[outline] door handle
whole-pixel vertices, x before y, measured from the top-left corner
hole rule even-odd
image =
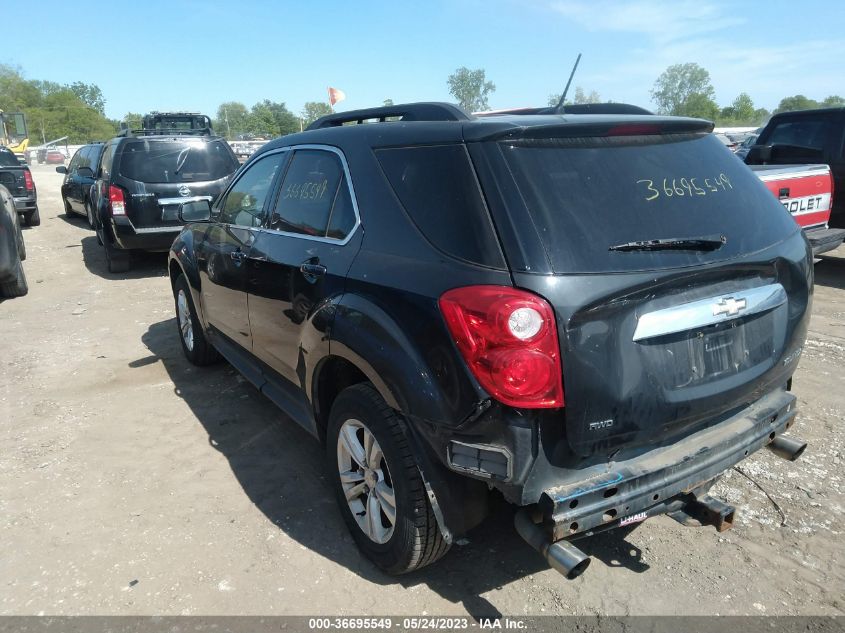
[[[310,263],[306,262],[301,264],[300,270],[304,277],[309,281],[314,282],[325,275],[327,271],[326,267],[320,264]]]
[[[781,188],[779,189],[779,193],[778,195],[779,199],[788,198],[790,194],[790,189],[788,188]]]
[[[230,254],[231,259],[239,263],[244,260],[246,256],[244,252],[238,249],[239,250],[232,251]]]

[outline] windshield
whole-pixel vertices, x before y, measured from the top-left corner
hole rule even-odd
[[[126,143],[121,156],[120,172],[123,177],[147,183],[170,183],[193,182],[218,180],[233,173],[239,166],[227,144],[223,140],[207,141],[196,139],[170,140],[137,139]]]
[[[555,272],[602,272],[644,270],[698,265],[731,258],[767,247],[792,234],[797,228],[791,217],[747,166],[728,152],[714,135],[675,135],[662,136],[556,139],[498,144]],[[657,239],[688,240],[714,235],[726,237],[720,249],[610,250],[610,246]]]

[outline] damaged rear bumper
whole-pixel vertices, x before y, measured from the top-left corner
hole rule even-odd
[[[658,514],[682,511],[687,507],[701,510],[699,501],[716,477],[754,452],[770,443],[792,426],[796,413],[796,398],[788,392],[778,391],[765,397],[719,425],[691,435],[678,444],[653,450],[630,460],[610,463],[600,472],[574,483],[547,488],[541,495],[538,505],[542,527],[550,541],[579,537],[641,521]],[[703,523],[717,523],[702,515]],[[720,524],[728,519],[725,512]]]

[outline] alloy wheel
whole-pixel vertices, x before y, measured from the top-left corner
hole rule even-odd
[[[396,523],[396,499],[390,474],[384,455],[374,435],[360,420],[350,419],[344,422],[340,429],[337,444],[338,471],[346,500],[352,514],[361,530],[375,543],[383,544],[390,540]]]
[[[179,289],[177,296],[177,313],[180,331],[184,344],[189,351],[193,350],[194,341],[191,314],[187,297],[184,289]]]

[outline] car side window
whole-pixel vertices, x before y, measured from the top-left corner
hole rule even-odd
[[[316,237],[326,237],[343,240],[355,226],[355,214],[349,187],[341,161],[338,155],[331,151],[316,149],[302,149],[295,151],[281,186],[269,227],[276,230]]]
[[[78,150],[74,155],[69,164],[68,168],[68,172],[72,172],[71,173],[80,167],[80,163],[81,157],[85,148],[83,147]]]
[[[261,226],[264,220],[264,204],[273,184],[275,176],[284,159],[284,154],[278,153],[260,159],[254,163],[243,173],[229,190],[219,208],[219,216],[215,219],[221,223],[232,224],[240,226],[255,227]]]

